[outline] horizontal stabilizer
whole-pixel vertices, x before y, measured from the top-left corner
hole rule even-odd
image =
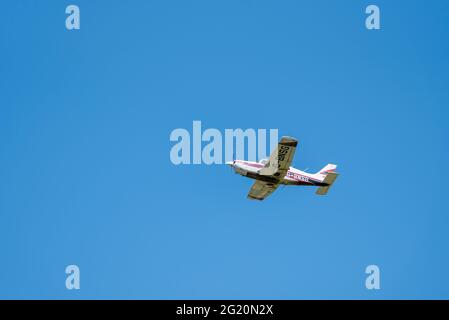
[[[323,183],[328,184],[327,186],[319,187],[316,192],[316,194],[321,195],[326,195],[328,191],[337,178],[338,176],[338,174],[333,172],[329,172],[331,173],[328,173],[323,181]]]

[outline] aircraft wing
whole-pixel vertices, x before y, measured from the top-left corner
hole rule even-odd
[[[251,199],[259,200],[263,200],[276,190],[279,184],[275,184],[258,180],[256,180],[256,181],[252,186],[249,192],[247,197]]]
[[[294,156],[298,141],[293,138],[284,136],[280,140],[276,149],[271,154],[269,159],[264,168],[262,168],[259,172],[261,175],[272,176],[276,177],[278,179],[282,179],[286,174],[292,162]]]

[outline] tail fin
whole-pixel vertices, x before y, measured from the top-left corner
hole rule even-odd
[[[318,172],[318,174],[327,175],[328,173],[335,172],[335,171],[337,167],[337,165],[332,164],[328,164]]]

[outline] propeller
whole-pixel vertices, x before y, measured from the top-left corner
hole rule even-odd
[[[232,161],[232,165],[230,165],[230,169],[233,171],[237,174],[238,173],[234,170],[233,165],[235,162],[235,150],[233,150]],[[229,162],[226,162],[226,164],[229,164]]]

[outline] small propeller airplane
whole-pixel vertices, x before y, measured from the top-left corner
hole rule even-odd
[[[236,173],[256,180],[248,194],[248,199],[263,200],[277,189],[279,185],[316,186],[318,187],[316,194],[321,195],[326,195],[332,185],[335,181],[339,174],[335,172],[337,166],[333,164],[329,164],[315,174],[311,174],[291,167],[290,168],[298,142],[295,138],[284,136],[279,142],[277,147],[271,154],[269,159],[263,159],[258,162],[253,162],[241,160],[228,161],[226,164],[232,167]]]

